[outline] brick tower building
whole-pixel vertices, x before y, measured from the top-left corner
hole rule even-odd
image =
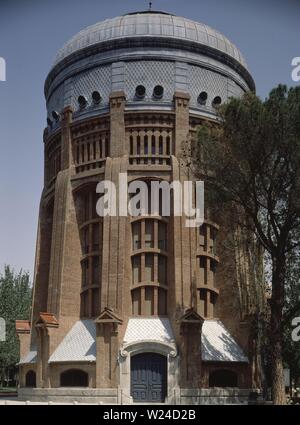
[[[242,249],[225,250],[222,243],[234,230],[222,214],[213,220],[208,216],[200,228],[186,228],[185,217],[109,216],[102,218],[96,213],[96,185],[105,179],[119,185],[119,173],[127,173],[129,182],[135,180],[184,181],[193,177],[179,164],[183,144],[196,136],[197,126],[204,120],[216,121],[216,106],[232,96],[240,96],[248,90],[254,90],[254,83],[241,54],[231,42],[218,32],[203,24],[162,12],[148,11],[129,14],[100,22],[81,31],[60,50],[45,83],[45,93],[48,115],[44,137],[45,177],[40,206],[31,322],[18,321],[16,325],[21,345],[19,397],[27,399],[101,401],[105,403],[129,403],[137,401],[176,403],[209,403],[227,397],[247,397],[249,389],[259,386],[259,360],[249,321],[254,303],[248,253]]]

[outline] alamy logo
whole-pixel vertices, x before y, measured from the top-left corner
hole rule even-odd
[[[299,82],[300,80],[300,57],[294,57],[291,64],[293,68],[291,76],[293,81],[295,82]]]
[[[4,342],[6,339],[6,323],[4,319],[0,317],[0,342]]]
[[[179,181],[172,182],[153,180],[148,183],[142,180],[135,180],[128,183],[127,173],[119,173],[118,192],[118,198],[116,185],[111,181],[107,180],[99,182],[96,189],[96,192],[103,195],[99,199],[96,206],[97,214],[102,217],[109,216],[130,216],[134,217],[141,216],[185,216],[185,227],[198,227],[202,225],[204,220],[204,181],[184,181],[183,184]]]
[[[5,80],[6,82],[6,62],[4,58],[0,57],[0,81],[4,82]]]
[[[292,327],[294,328],[291,335],[294,342],[299,342],[300,340],[300,317],[295,317],[292,321]]]

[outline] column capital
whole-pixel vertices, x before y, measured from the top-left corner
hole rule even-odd
[[[73,110],[71,106],[67,106],[63,109],[62,114],[62,125],[67,124],[67,125],[71,123],[73,119]]]
[[[189,104],[190,99],[190,95],[188,93],[179,91],[175,91],[174,95],[175,107],[175,108],[180,107],[187,107]]]
[[[124,91],[123,90],[119,90],[111,93],[109,98],[110,100],[110,104],[113,105],[111,104],[115,105],[117,101],[118,102],[119,105],[121,101],[125,101],[126,99],[126,95]]]
[[[174,92],[174,98],[179,98],[183,99],[190,100],[190,96],[189,93],[181,91],[178,91],[178,90]]]

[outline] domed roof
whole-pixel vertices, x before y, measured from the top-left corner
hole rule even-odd
[[[219,32],[204,24],[163,12],[148,11],[128,14],[99,22],[82,30],[67,42],[58,53],[54,62],[54,66],[63,60],[76,52],[110,41],[121,39],[148,37],[154,37],[194,43],[219,51],[229,56],[234,59],[247,69],[246,63],[242,55],[235,45]]]

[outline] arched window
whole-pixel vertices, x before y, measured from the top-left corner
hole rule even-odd
[[[63,387],[88,387],[88,373],[78,369],[71,369],[61,373],[60,378],[60,386]]]
[[[234,372],[230,370],[223,369],[219,369],[214,371],[210,373],[209,380],[209,387],[237,387],[238,385],[238,381],[237,374]]]
[[[25,382],[25,386],[28,387],[36,387],[36,373],[32,370],[31,370],[26,373]]]

